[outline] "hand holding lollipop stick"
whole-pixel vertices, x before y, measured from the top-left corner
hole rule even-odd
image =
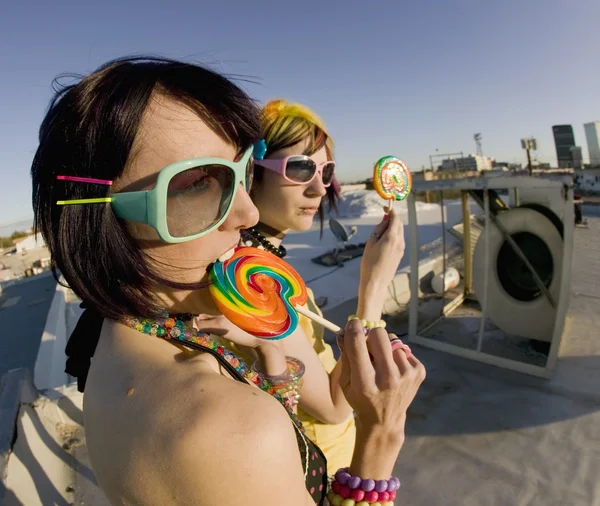
[[[341,331],[338,326],[303,307],[308,298],[306,286],[299,274],[288,264],[277,256],[266,251],[250,247],[236,248],[232,257],[224,261],[217,261],[211,270],[209,290],[217,306],[224,316],[241,329],[258,337],[277,340],[288,336],[298,327],[298,313],[306,316],[334,332]]]
[[[397,158],[392,156],[387,156],[382,158],[375,164],[374,169],[373,180],[374,188],[381,197],[389,201],[387,211],[390,211],[394,200],[400,201],[406,199],[412,188],[412,175],[406,164]]]

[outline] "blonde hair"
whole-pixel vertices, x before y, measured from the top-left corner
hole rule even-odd
[[[328,159],[333,159],[333,152],[334,144],[319,116],[309,108],[303,105],[295,103],[289,103],[282,99],[278,99],[267,102],[262,111],[262,125],[263,137],[267,145],[267,154],[296,144],[309,137],[309,144],[305,154],[312,155],[325,145]]]

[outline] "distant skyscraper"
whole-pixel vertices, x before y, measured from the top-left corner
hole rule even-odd
[[[588,148],[590,163],[591,166],[594,167],[600,166],[600,122],[597,121],[584,124],[585,131]]]
[[[556,148],[558,168],[568,168],[573,167],[573,162],[571,148],[575,147],[575,141],[572,125],[554,125],[552,129]]]
[[[582,169],[583,167],[583,163],[582,148],[577,146],[571,148],[571,159],[572,163],[571,167],[575,169]]]

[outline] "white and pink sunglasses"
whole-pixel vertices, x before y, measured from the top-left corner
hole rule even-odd
[[[301,155],[293,155],[280,159],[255,159],[254,164],[275,172],[281,175],[290,182],[296,184],[307,184],[313,181],[317,174],[321,177],[324,187],[329,187],[333,181],[335,170],[335,162],[329,161],[319,164],[311,156]]]

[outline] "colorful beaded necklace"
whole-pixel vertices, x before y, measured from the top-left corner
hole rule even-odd
[[[222,357],[244,378],[278,400],[286,409],[292,420],[303,433],[304,429],[300,420],[290,407],[278,393],[271,383],[266,380],[260,373],[253,370],[242,360],[224,346],[211,339],[208,334],[197,330],[189,326],[182,320],[169,317],[157,320],[131,318],[124,319],[124,324],[142,333],[162,338],[166,340],[172,340],[184,343],[192,343],[212,350]]]

